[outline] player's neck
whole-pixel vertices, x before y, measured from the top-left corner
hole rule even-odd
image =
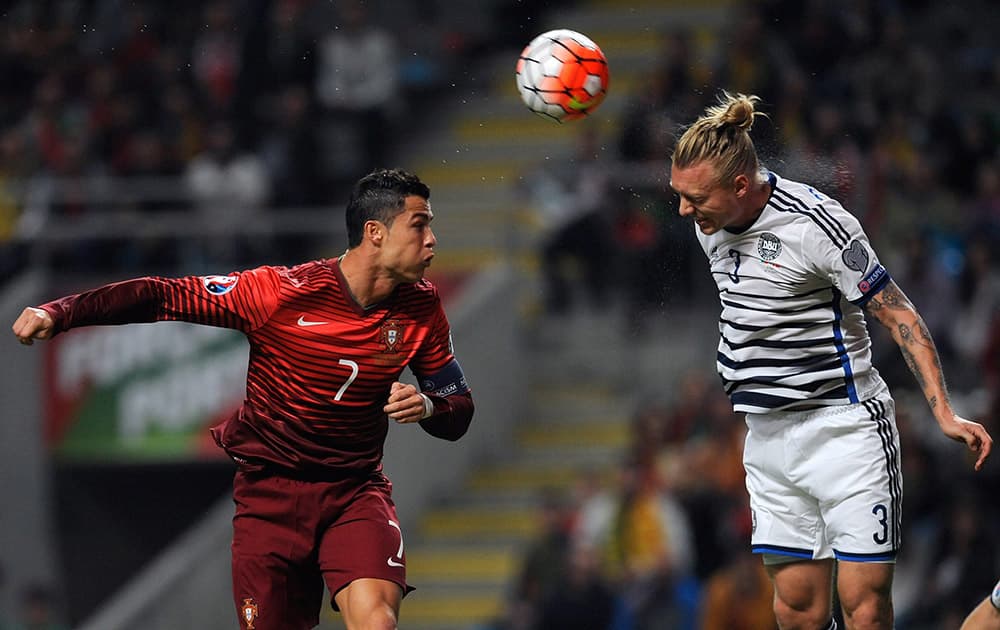
[[[744,232],[754,225],[759,218],[770,199],[771,185],[766,181],[760,184],[746,197],[738,216],[731,224],[725,226],[725,230],[731,233],[738,234]]]
[[[367,258],[364,252],[356,250],[350,250],[340,257],[339,262],[341,271],[347,283],[347,288],[358,304],[365,308],[382,301],[391,295],[397,284],[395,280],[380,273],[377,265]]]

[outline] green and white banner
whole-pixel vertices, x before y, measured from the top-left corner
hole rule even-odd
[[[59,335],[46,345],[46,440],[57,457],[70,460],[110,462],[169,461],[225,457],[209,436],[208,428],[235,411],[244,399],[248,346],[243,334],[228,330],[175,322],[162,323],[82,328]]]

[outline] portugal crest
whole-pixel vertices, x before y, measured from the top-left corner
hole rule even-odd
[[[244,598],[241,610],[243,619],[247,625],[247,630],[254,630],[254,623],[258,616],[258,608],[253,598]]]
[[[388,320],[382,325],[381,334],[382,342],[384,346],[383,350],[387,353],[396,352],[402,335],[402,331],[398,321],[394,320]]]

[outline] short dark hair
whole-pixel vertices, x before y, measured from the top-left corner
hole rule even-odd
[[[390,227],[393,220],[404,208],[406,196],[416,196],[426,199],[430,198],[429,188],[417,176],[400,169],[378,169],[361,178],[354,186],[346,207],[346,222],[349,249],[361,244],[364,224],[370,220],[377,220]]]

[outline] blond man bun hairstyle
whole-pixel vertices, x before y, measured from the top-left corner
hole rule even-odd
[[[761,176],[757,153],[749,134],[756,117],[767,115],[754,109],[760,99],[755,95],[733,94],[723,91],[719,96],[717,105],[709,107],[682,135],[673,152],[672,159],[675,167],[686,168],[707,161],[715,165],[717,184],[732,182],[737,175],[745,174],[754,182]]]

